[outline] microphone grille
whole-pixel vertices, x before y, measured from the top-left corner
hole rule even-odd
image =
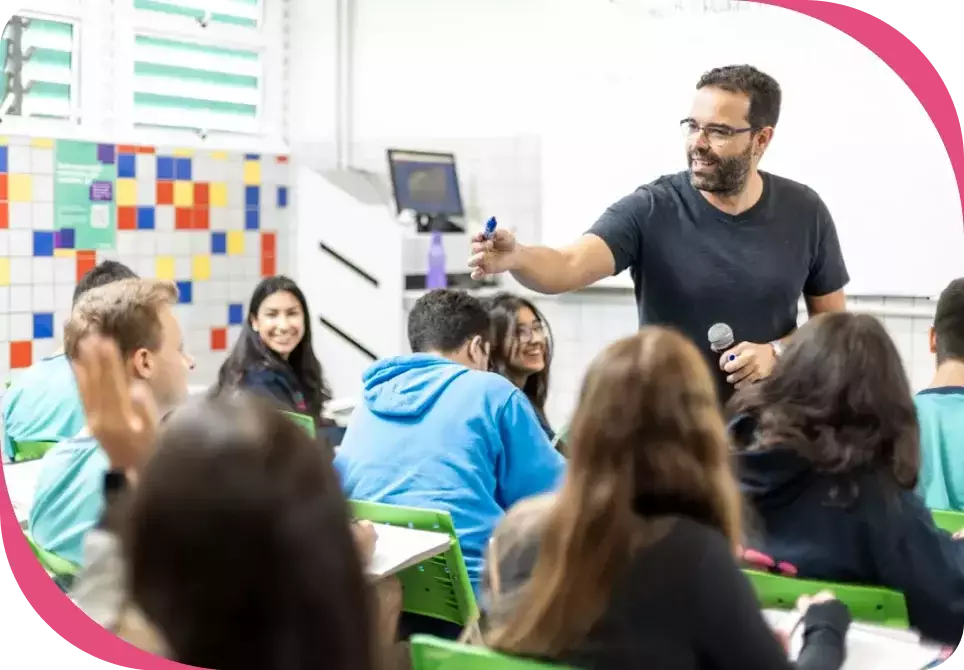
[[[731,347],[734,343],[734,339],[733,332],[730,326],[724,323],[716,323],[708,330],[708,339],[712,350],[717,351],[723,351]]]

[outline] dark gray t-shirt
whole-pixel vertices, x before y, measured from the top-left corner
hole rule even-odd
[[[668,325],[684,333],[701,349],[716,378],[723,403],[732,395],[733,389],[719,369],[719,356],[710,350],[706,331],[717,322],[730,324],[736,341],[767,343],[789,334],[796,327],[799,296],[822,296],[843,288],[850,281],[832,218],[821,198],[810,187],[761,171],[764,187],[760,200],[750,209],[734,217],[714,207],[691,185],[688,171],[662,177],[613,204],[589,231],[607,243],[615,259],[616,274],[630,267],[635,287],[640,325]]]

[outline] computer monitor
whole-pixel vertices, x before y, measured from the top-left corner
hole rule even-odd
[[[388,149],[388,159],[395,200],[398,211],[411,210],[417,214],[432,217],[463,217],[464,213],[455,162],[454,154],[410,150]]]

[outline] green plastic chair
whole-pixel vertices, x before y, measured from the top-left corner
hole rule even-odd
[[[55,441],[25,441],[19,442],[11,441],[14,463],[36,460],[41,458],[51,449],[59,443]]]
[[[37,544],[26,530],[24,530],[24,535],[32,551],[46,571],[55,577],[72,579],[79,571],[79,566],[55,554],[44,549]]]
[[[964,512],[948,510],[932,510],[932,515],[936,526],[950,533],[955,533],[960,530],[964,529]]]
[[[310,437],[315,438],[316,436],[316,428],[314,420],[310,416],[303,414],[287,411],[282,411],[283,414],[287,416],[301,427],[308,433]]]
[[[480,646],[472,646],[424,635],[414,635],[410,640],[410,648],[413,670],[564,670],[564,666],[560,666],[501,654]]]
[[[356,518],[373,522],[428,531],[447,533],[452,539],[449,550],[411,567],[401,571],[397,575],[403,587],[403,611],[450,622],[463,627],[476,617],[477,607],[474,594],[450,514],[444,511],[406,507],[361,501],[350,501]]]
[[[832,591],[839,600],[847,605],[854,620],[895,628],[908,629],[909,625],[906,603],[902,593],[884,588],[809,580],[772,574],[753,570],[743,569],[744,574],[750,579],[763,608],[790,610],[794,608],[798,598],[803,595],[814,595],[825,590]]]

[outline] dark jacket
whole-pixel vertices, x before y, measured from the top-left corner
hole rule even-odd
[[[240,388],[273,401],[282,409],[302,414],[311,415],[304,392],[299,381],[292,370],[288,369],[260,365],[246,370],[240,384]],[[320,415],[313,417],[319,436],[323,437],[333,447],[340,445],[346,430]]]
[[[747,521],[747,545],[778,561],[785,561],[796,567],[800,577],[825,581],[880,586],[904,592],[911,625],[925,637],[949,645],[959,644],[964,628],[964,544],[935,526],[930,513],[914,490],[903,490],[887,472],[865,469],[837,475],[818,472],[792,445],[761,451],[749,451],[755,440],[756,419],[743,415],[730,424],[737,450],[736,465],[743,495],[750,509]]]

